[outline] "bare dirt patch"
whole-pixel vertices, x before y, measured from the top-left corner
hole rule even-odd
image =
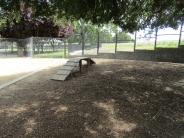
[[[123,137],[150,138],[154,137],[173,138],[178,138],[184,136],[184,91],[183,87],[177,86],[174,83],[184,79],[184,65],[182,64],[164,63],[122,60],[101,60],[97,59],[97,64],[84,73],[68,80],[64,82],[50,80],[50,77],[56,72],[57,68],[47,70],[40,72],[5,89],[0,92],[0,137],[36,137],[40,138],[47,137],[93,137]]]

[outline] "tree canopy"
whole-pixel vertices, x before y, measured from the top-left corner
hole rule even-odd
[[[128,41],[132,40],[131,36],[124,32],[118,32],[117,35],[117,39],[119,42],[124,41]],[[116,38],[114,36],[113,40],[114,38],[114,42]]]
[[[7,18],[10,22],[14,22],[11,20],[15,20],[20,23],[20,16],[16,16],[23,12],[20,10],[22,5],[21,6],[22,1],[27,8],[31,8],[32,14],[32,18],[37,18],[41,16],[44,16],[48,18],[55,16],[57,19],[64,18],[71,20],[76,20],[83,19],[86,21],[90,21],[95,24],[102,24],[110,22],[121,27],[123,30],[131,32],[140,29],[147,27],[155,28],[156,27],[165,27],[169,26],[175,28],[177,27],[180,22],[184,20],[184,0],[22,0],[18,1],[12,0],[4,1],[6,0],[0,0],[1,5],[0,6],[0,11],[1,19]]]
[[[73,28],[72,27],[69,23],[62,21],[62,24],[61,21],[60,23],[61,19],[56,20],[55,15],[56,17],[53,7],[47,2],[42,1],[38,1],[33,3],[29,3],[22,1],[18,2],[12,1],[9,2],[1,1],[2,3],[0,11],[1,15],[0,22],[1,27],[0,34],[4,37],[24,38],[32,36],[45,37],[65,37],[69,35],[73,32]],[[36,9],[40,8],[40,10]],[[12,6],[12,8],[9,7]]]
[[[64,15],[70,18],[73,18],[78,19],[82,18],[87,21],[92,21],[93,23],[100,24],[111,22],[119,26],[124,30],[132,32],[133,31],[147,27],[149,27],[153,28],[161,26],[162,27],[167,27],[167,26],[175,28],[178,24],[179,22],[184,20],[184,1],[182,0],[66,0],[64,1],[56,0],[57,7],[61,16]]]

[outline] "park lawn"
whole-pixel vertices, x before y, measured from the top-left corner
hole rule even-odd
[[[181,43],[181,45],[184,45],[184,40],[182,40]]]
[[[118,43],[117,46],[117,51],[133,51],[134,49],[134,43]],[[112,51],[110,52],[115,52],[115,43],[102,43],[100,49],[99,47],[100,51],[110,51],[108,52]]]
[[[34,57],[39,58],[64,58],[64,49],[61,49],[61,50],[53,52],[52,51],[48,52],[41,53],[39,54],[35,54]],[[66,55],[68,53],[66,50]]]
[[[117,46],[117,51],[129,51],[133,52],[134,50],[134,43],[118,43]]]
[[[51,52],[46,52],[39,54],[35,54],[34,57],[41,58],[63,58],[64,56],[64,49],[62,49],[60,50],[55,52],[49,51]],[[99,50],[100,53],[115,53],[115,43],[101,43]],[[171,41],[157,41],[157,48],[177,48],[178,46],[178,42],[177,40],[173,41],[175,40]],[[154,50],[154,41],[150,42],[137,42],[135,50]],[[117,51],[126,51],[133,52],[134,50],[134,43],[132,42],[128,42],[130,43],[118,43],[117,46]],[[85,50],[88,50],[84,52],[90,54],[96,54],[96,50],[94,49],[90,49],[90,47],[86,45]],[[181,44],[184,45],[184,41],[182,41]],[[66,55],[68,52],[69,51],[66,51]]]
[[[177,40],[173,40],[171,41],[157,41],[157,46],[155,47],[160,48],[177,48],[178,46],[178,42]],[[136,49],[149,50],[154,50],[154,41],[152,42],[137,42]],[[118,43],[117,46],[117,51],[133,51],[134,47],[134,43]],[[101,49],[108,49],[114,51],[115,47],[115,43],[102,43]],[[181,44],[184,44],[184,41],[182,41]]]
[[[171,41],[157,41],[156,49],[157,48],[177,48],[178,46],[178,41],[173,41],[175,40]],[[145,43],[143,42],[141,43],[137,43],[136,48],[137,49],[152,50],[154,50],[154,42],[149,42]]]
[[[178,41],[177,40],[173,41],[175,40],[171,40],[169,41],[158,41],[157,43],[157,47],[160,48],[177,48],[178,46]]]

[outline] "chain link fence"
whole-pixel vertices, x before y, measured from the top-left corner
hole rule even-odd
[[[73,56],[84,55],[96,55],[102,53],[106,53],[127,52],[133,52],[137,50],[146,50],[153,51],[159,48],[176,48],[183,47],[184,43],[184,34],[183,25],[182,25],[177,29],[168,28],[162,29],[151,29],[147,28],[131,34],[130,33],[126,33],[131,37],[129,38],[124,37],[126,38],[121,37],[121,33],[125,33],[121,31],[119,31],[116,33],[107,32],[107,33],[100,31],[105,27],[96,27],[96,30],[92,32],[87,32],[89,31],[83,32],[76,32],[70,39],[69,37],[69,42],[68,47],[69,55]]]
[[[132,34],[123,32],[119,30],[116,33],[108,31],[108,29],[103,30],[105,27],[93,27],[84,26],[84,28],[74,32],[72,35],[67,38],[38,37],[32,37],[24,39],[20,39],[0,38],[0,57],[26,56],[27,57],[35,57],[44,58],[42,57],[51,58],[64,58],[68,56],[96,55],[104,53],[129,52],[133,52],[137,50],[150,50],[154,51],[158,48],[177,48],[184,47],[184,33],[183,24],[176,30],[171,28],[159,29],[149,29],[141,30]],[[122,35],[127,36],[122,38]]]
[[[68,52],[69,56],[78,56],[82,55],[82,46],[81,37],[80,33],[76,32],[73,34],[68,38],[67,39],[68,45],[67,49],[68,47]]]
[[[97,51],[98,41],[97,42],[98,36],[98,31],[96,27],[94,31],[95,32],[89,32],[91,31],[85,32],[84,37],[84,54],[87,55],[97,55]]]
[[[35,57],[46,58],[62,58],[66,57],[66,55],[68,51],[67,52],[66,46],[64,42],[61,38],[44,37],[34,37],[32,38],[33,44],[33,54],[34,52],[33,56]]]
[[[32,56],[32,48],[31,50],[32,46],[31,40],[30,38],[22,39],[5,38],[0,38],[0,57],[10,57],[25,56]]]
[[[15,56],[17,55],[17,44],[15,40],[13,39],[5,38],[7,39],[3,38],[0,38],[0,57]]]

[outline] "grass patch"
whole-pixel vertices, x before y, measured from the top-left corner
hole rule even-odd
[[[182,44],[184,47],[184,40],[182,40],[181,42],[181,46]]]
[[[177,48],[178,46],[178,41],[176,40],[172,40],[170,41],[157,41],[157,46],[155,47],[160,48]],[[137,50],[154,50],[154,41],[150,42],[137,42],[136,47]],[[117,51],[133,51],[134,47],[134,43],[118,43],[117,46]],[[114,51],[115,47],[115,43],[102,43],[100,49],[106,51],[104,50],[108,51],[106,50],[112,51],[110,50]],[[180,42],[182,43],[180,44],[184,45],[184,40]]]
[[[178,41],[176,40],[177,41],[172,40],[174,41],[158,41],[157,44],[157,48],[177,48],[178,46]]]
[[[140,42],[136,44],[136,48],[134,49],[141,50],[154,50],[154,42]]]
[[[117,51],[134,51],[134,43],[118,43],[117,46]]]
[[[61,50],[53,52],[46,52],[38,54],[34,54],[34,57],[39,58],[64,58],[64,49]],[[66,56],[68,52],[66,50]]]

